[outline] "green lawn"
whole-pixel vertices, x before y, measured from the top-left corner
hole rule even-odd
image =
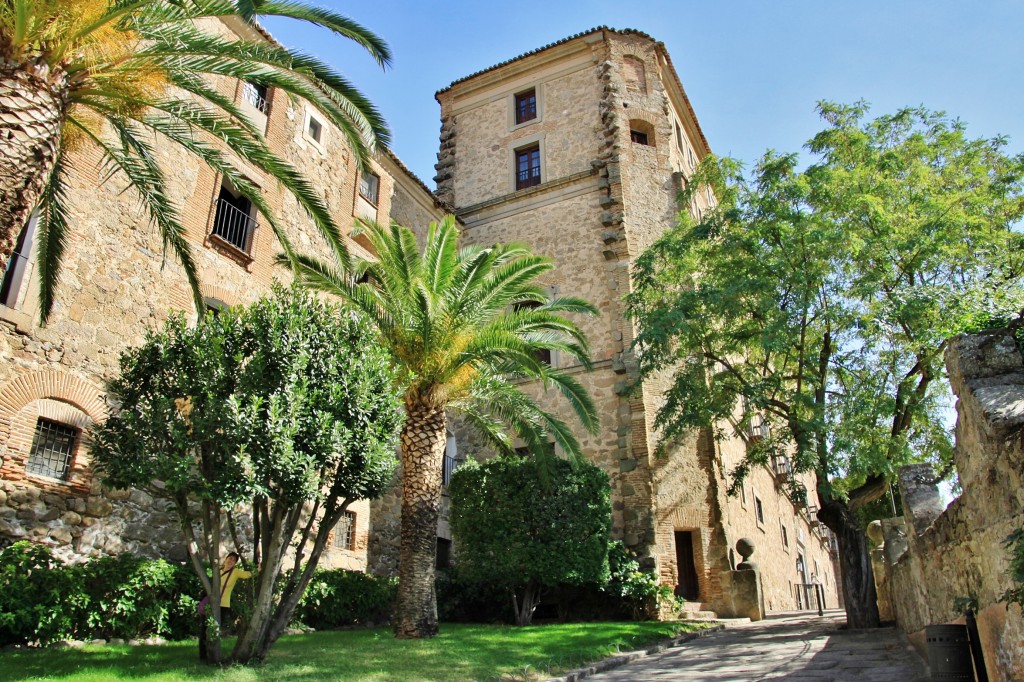
[[[24,650],[0,653],[0,677],[6,681],[53,680],[80,682],[103,682],[108,680],[159,681],[217,680],[223,682],[247,682],[259,680],[320,680],[429,682],[440,681],[534,679],[543,673],[571,669],[621,650],[634,649],[681,632],[702,629],[701,623],[628,622],[546,625],[523,628],[496,626],[445,624],[439,637],[425,641],[395,640],[388,629],[377,629],[321,632],[283,637],[273,648],[264,668],[235,667],[218,670],[198,664],[195,640],[156,646],[87,646],[81,649]]]

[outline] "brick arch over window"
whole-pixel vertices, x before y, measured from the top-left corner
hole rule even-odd
[[[204,283],[200,283],[200,293],[207,302],[214,301],[221,303],[226,307],[233,307],[239,304],[236,294],[223,287]]]
[[[38,399],[48,399],[68,403],[84,412],[89,418],[98,423],[105,421],[108,413],[102,390],[91,382],[69,373],[51,370],[33,372],[23,375],[4,384],[0,389],[0,443],[6,442],[10,435],[10,426],[13,418],[29,403]]]
[[[100,388],[86,380],[68,373],[50,370],[33,372],[9,381],[0,388],[0,445],[4,445],[0,473],[3,478],[13,480],[25,480],[25,468],[36,426],[37,418],[42,417],[66,424],[82,431],[92,424],[105,421],[109,413]],[[61,481],[32,478],[32,484],[55,493],[71,491],[83,495],[89,492],[87,450],[80,441],[66,480]]]

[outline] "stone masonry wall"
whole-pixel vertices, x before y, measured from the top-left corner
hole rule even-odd
[[[1024,679],[1024,624],[1020,607],[1000,603],[1000,597],[1011,585],[1008,573],[1009,550],[1003,544],[1008,534],[1024,526],[1024,362],[1010,332],[1003,330],[958,336],[950,340],[945,357],[952,388],[958,399],[955,458],[963,493],[942,512],[929,467],[913,466],[901,473],[901,489],[907,502],[904,523],[884,522],[889,593],[898,626],[921,644],[925,625],[963,621],[953,606],[956,599],[974,596],[979,606],[977,618],[989,679],[1007,682]]]
[[[49,418],[83,431],[105,418],[109,408],[102,386],[115,374],[120,352],[141,342],[146,329],[160,326],[174,310],[196,315],[181,267],[171,255],[164,258],[160,239],[121,176],[101,183],[100,157],[87,147],[75,158],[68,184],[72,234],[52,317],[44,327],[37,318],[36,286],[27,277],[15,308],[0,308],[0,543],[26,538],[53,546],[59,555],[73,559],[92,554],[128,551],[149,555],[180,556],[177,522],[167,504],[140,491],[104,490],[90,470],[86,439],[79,437],[66,481],[26,473],[37,417]],[[266,221],[260,217],[249,255],[225,247],[210,236],[221,177],[184,151],[159,138],[155,140],[156,156],[166,173],[169,195],[181,210],[187,237],[197,262],[204,295],[224,305],[245,304],[266,293],[274,281],[290,282],[290,273],[272,263],[280,248]],[[266,127],[267,144],[298,168],[318,187],[340,226],[349,226],[357,213],[388,222],[396,174],[407,173],[401,165],[386,159],[370,163],[381,180],[377,207],[358,197],[358,174],[354,158],[341,133],[325,122],[319,143],[307,136],[308,117],[317,113],[271,89],[267,117],[252,109],[252,117]],[[262,173],[238,161],[238,167],[260,186],[298,251],[328,257],[326,246],[297,202]],[[332,549],[324,563],[364,568],[369,525],[369,504],[360,501],[350,508],[356,515],[355,550]],[[217,90],[246,108],[239,81],[224,77],[212,79]],[[431,206],[434,200],[417,181],[402,177],[405,194],[423,192],[415,201]],[[207,27],[227,37],[245,33],[246,27],[210,20]],[[361,253],[362,245],[353,241],[350,248]]]

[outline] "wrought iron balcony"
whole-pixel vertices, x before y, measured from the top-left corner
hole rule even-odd
[[[258,225],[256,220],[247,213],[221,197],[217,204],[212,235],[249,255],[251,248],[253,235]]]

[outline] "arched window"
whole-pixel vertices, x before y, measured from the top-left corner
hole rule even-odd
[[[630,139],[633,144],[652,147],[656,146],[654,126],[647,121],[640,119],[630,119]]]

